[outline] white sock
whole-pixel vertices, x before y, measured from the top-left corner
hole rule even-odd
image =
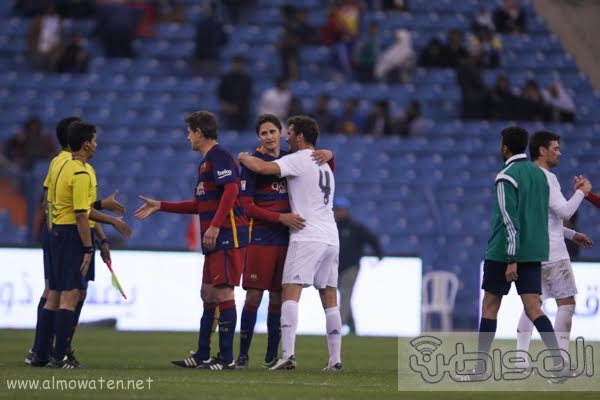
[[[287,300],[282,303],[281,312],[281,321],[280,319],[281,329],[282,355],[282,359],[286,359],[295,354],[295,339],[298,322],[298,301]]]
[[[561,305],[563,306],[558,306],[555,321],[554,327],[556,334],[557,340],[560,348],[568,352],[569,352],[569,347],[570,335],[572,323],[572,317],[575,309],[575,305]]]
[[[327,339],[329,354],[329,366],[333,366],[336,364],[341,362],[341,347],[342,337],[341,333],[342,325],[339,308],[338,306],[325,309]]]
[[[532,321],[526,315],[525,311],[523,311],[520,317],[517,328],[517,352],[528,352],[532,333],[534,325]],[[518,355],[522,357],[527,361],[515,363],[519,367],[525,367],[529,366],[528,358],[520,353]]]

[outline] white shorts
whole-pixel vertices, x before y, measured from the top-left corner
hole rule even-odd
[[[542,263],[542,300],[552,298],[557,299],[561,299],[574,296],[578,293],[570,260],[565,259],[556,262]]]
[[[290,242],[284,266],[283,273],[282,284],[302,284],[305,288],[312,285],[317,289],[322,289],[326,287],[337,287],[338,281],[339,247],[317,242],[298,242]]]

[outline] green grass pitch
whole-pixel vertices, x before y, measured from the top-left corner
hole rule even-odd
[[[578,378],[558,387],[549,385],[538,376],[512,387],[512,392],[478,391],[483,390],[502,390],[500,386],[465,386],[465,391],[432,391],[433,387],[424,383],[408,366],[408,353],[403,353],[410,339],[401,339],[400,347],[397,338],[371,338],[348,336],[343,339],[343,359],[345,371],[341,373],[325,373],[320,371],[326,364],[327,347],[325,338],[316,336],[298,336],[296,346],[298,369],[294,371],[266,371],[261,367],[266,341],[265,335],[256,335],[250,356],[251,369],[243,371],[214,371],[179,369],[171,366],[169,361],[186,357],[187,351],[195,347],[196,337],[195,333],[119,332],[107,329],[80,328],[74,342],[77,358],[88,367],[78,370],[57,370],[28,367],[22,362],[33,337],[33,331],[0,330],[0,398],[39,399],[226,399],[388,399],[503,399],[529,399],[543,396],[543,400],[574,399],[600,399],[599,372],[591,378]],[[15,379],[50,380],[96,380],[97,389],[51,390],[9,390],[6,381]],[[152,379],[150,386],[145,381],[143,389],[135,390],[99,388],[99,378],[110,380],[134,381]],[[507,341],[499,343],[508,350],[514,346],[514,342]],[[600,352],[594,352],[594,362],[600,367]],[[520,390],[527,388],[545,391],[543,394]],[[575,388],[584,388],[589,392],[570,392]],[[399,386],[408,391],[398,391]]]

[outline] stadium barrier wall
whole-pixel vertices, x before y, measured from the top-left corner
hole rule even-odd
[[[152,331],[197,331],[202,310],[200,295],[203,259],[202,254],[191,252],[122,251],[111,251],[114,270],[128,298],[124,300],[111,283],[110,274],[96,251],[96,280],[89,285],[87,299],[81,317],[82,323],[115,317],[118,330]],[[421,286],[422,266],[421,259],[409,257],[387,257],[380,261],[373,257],[364,257],[352,300],[357,335],[414,337],[420,333],[421,321]],[[43,290],[42,250],[38,249],[0,248],[0,328],[30,329],[35,327],[37,303]],[[324,334],[325,318],[317,291],[309,287],[303,291],[300,303],[298,333],[303,334]],[[266,332],[266,324],[268,295],[264,295],[257,320],[256,331],[260,333]],[[245,296],[243,289],[236,288],[236,303],[240,319]]]

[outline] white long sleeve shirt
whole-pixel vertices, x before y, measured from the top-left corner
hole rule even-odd
[[[549,258],[548,262],[555,262],[561,260],[569,259],[569,255],[564,240],[565,237],[572,238],[574,232],[563,228],[563,220],[568,219],[575,213],[585,196],[581,190],[577,190],[569,200],[566,200],[561,191],[560,183],[554,174],[543,168],[542,169],[546,175],[549,187],[549,214],[548,223],[550,246]]]

